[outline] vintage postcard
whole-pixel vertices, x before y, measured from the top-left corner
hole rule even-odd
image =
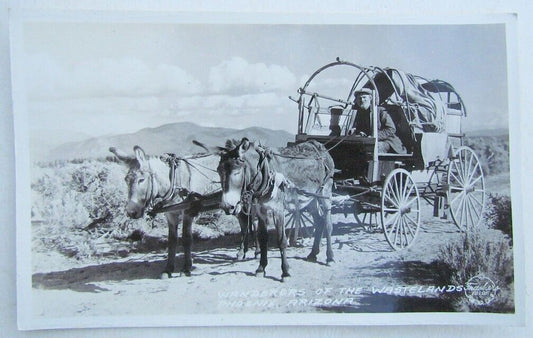
[[[520,205],[519,181],[511,181],[519,125],[516,86],[514,17],[374,19],[337,15],[327,19],[316,16],[109,12],[72,12],[48,13],[13,11],[11,19],[12,66],[17,176],[17,249],[18,321],[20,329],[145,326],[294,325],[518,324],[523,320],[520,219],[511,212]]]

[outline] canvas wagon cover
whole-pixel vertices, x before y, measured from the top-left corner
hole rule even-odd
[[[444,132],[446,119],[447,104],[441,95],[441,90],[435,86],[435,90],[431,90],[433,81],[429,81],[421,77],[399,70],[386,67],[383,71],[377,72],[373,79],[380,97],[380,104],[389,104],[400,105],[403,107],[408,119],[415,129],[426,132]],[[372,87],[371,83],[367,83],[364,87]]]

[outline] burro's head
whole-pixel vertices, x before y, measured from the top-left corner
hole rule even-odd
[[[137,219],[142,217],[151,200],[154,196],[154,180],[149,161],[143,149],[135,145],[134,150],[135,157],[129,156],[114,147],[109,149],[120,161],[128,166],[129,170],[125,178],[125,180],[128,186],[128,198],[125,210],[127,214],[130,218]]]
[[[240,141],[228,140],[225,147],[208,147],[198,142],[194,143],[213,153],[220,156],[220,160],[217,169],[220,179],[222,191],[222,195],[220,207],[227,215],[236,215],[241,212],[243,207],[242,202],[247,186],[250,182],[251,172],[254,168],[251,168],[249,160],[255,151],[247,152],[251,149],[255,149],[253,144],[246,137]]]

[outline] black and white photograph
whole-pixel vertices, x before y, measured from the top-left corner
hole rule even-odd
[[[341,16],[329,18],[269,15],[253,19],[246,15],[124,14],[45,15],[17,13],[11,27],[13,92],[17,185],[17,299],[19,329],[150,326],[270,325],[350,325],[519,323],[523,290],[517,290],[517,227],[523,227],[512,218],[519,199],[519,182],[512,182],[512,135],[519,123],[516,101],[513,47],[515,17],[507,16],[422,20],[356,20]]]

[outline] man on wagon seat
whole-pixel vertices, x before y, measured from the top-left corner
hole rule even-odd
[[[396,128],[392,119],[385,108],[378,106],[378,117],[377,121],[378,137],[378,153],[392,153],[405,154],[406,150],[401,141],[396,134]],[[357,92],[356,93],[356,104],[354,108],[357,112],[352,128],[348,130],[348,135],[371,136],[372,134],[372,126],[373,120],[371,112],[372,100],[372,92],[369,88],[364,88]]]

